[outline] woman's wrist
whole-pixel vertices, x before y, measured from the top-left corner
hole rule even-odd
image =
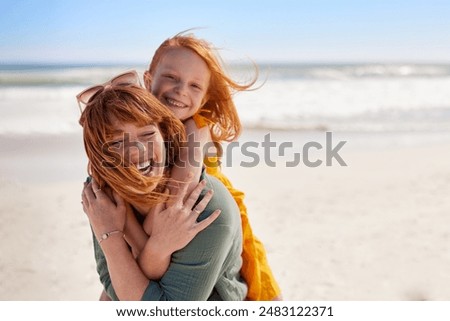
[[[165,248],[165,247],[160,245],[164,242],[160,242],[155,238],[150,237],[147,242],[141,254],[142,258],[142,259],[147,260],[155,261],[159,262],[167,260],[167,258],[171,259],[170,258],[173,252],[169,248]]]
[[[126,241],[125,236],[123,233],[116,233],[112,234],[107,238],[101,241],[101,243],[99,240],[99,244],[106,256],[108,256],[107,253],[113,253],[117,254],[119,248],[123,247],[124,248],[128,249],[128,245]]]
[[[149,239],[144,249],[140,254],[137,260],[138,263],[145,276],[151,280],[157,280],[161,278],[167,270],[170,263],[172,253],[163,250],[157,241]]]
[[[97,238],[99,244],[103,242],[104,241],[108,240],[111,236],[113,236],[117,234],[122,236],[123,237],[125,236],[123,232],[124,231],[118,230],[114,230],[100,234]]]

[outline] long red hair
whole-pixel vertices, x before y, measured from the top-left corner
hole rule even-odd
[[[222,61],[219,55],[213,46],[205,40],[197,38],[193,35],[182,32],[166,40],[159,46],[154,55],[149,67],[148,73],[144,82],[147,90],[151,91],[151,78],[154,73],[157,66],[167,52],[179,48],[186,48],[193,51],[203,59],[207,65],[211,73],[210,84],[206,95],[208,98],[199,111],[199,114],[206,118],[211,125],[211,135],[214,142],[231,141],[239,137],[242,127],[232,96],[235,92],[248,90],[255,84],[258,75],[257,68],[255,77],[247,84],[240,84],[227,76],[222,66]]]
[[[136,86],[114,86],[104,90],[91,98],[81,116],[79,122],[83,129],[84,146],[89,160],[89,174],[102,186],[108,185],[127,201],[133,203],[144,203],[153,205],[162,201],[161,185],[169,178],[153,177],[147,177],[142,175],[135,166],[124,166],[125,159],[118,159],[119,153],[113,151],[108,147],[117,122],[128,123],[141,127],[151,124],[157,125],[166,143],[166,152],[167,166],[171,166],[178,155],[181,143],[185,141],[185,133],[183,125],[172,113],[144,88]]]

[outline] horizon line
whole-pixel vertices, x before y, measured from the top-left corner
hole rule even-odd
[[[401,64],[430,65],[436,64],[443,65],[450,65],[450,60],[447,61],[443,60],[383,60],[358,60],[350,60],[346,61],[342,60],[313,60],[291,61],[276,60],[252,61],[257,65],[261,66],[274,65],[282,66],[297,65],[357,65],[380,64],[390,64],[394,65]],[[93,61],[41,61],[39,60],[35,61],[31,60],[13,61],[0,60],[0,66],[49,66],[47,67],[56,66],[69,66],[76,67],[99,66],[103,66],[108,67],[130,65],[136,66],[143,65],[147,67],[148,63],[145,63],[133,61],[119,61],[109,62],[101,61],[103,62]],[[234,66],[252,65],[250,63],[247,64],[240,61],[225,61],[225,65]]]

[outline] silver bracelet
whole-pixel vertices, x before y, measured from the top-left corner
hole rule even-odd
[[[98,241],[99,244],[110,237],[112,234],[121,233],[123,234],[123,232],[119,230],[115,230],[110,232],[104,233],[101,235],[99,240]]]

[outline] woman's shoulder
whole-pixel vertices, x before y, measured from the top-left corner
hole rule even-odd
[[[232,226],[236,225],[240,225],[240,214],[238,206],[226,187],[218,179],[213,176],[204,173],[202,177],[206,179],[207,183],[206,187],[202,194],[207,192],[207,190],[212,189],[214,192],[214,194],[203,213],[199,218],[201,220],[209,216],[213,212],[218,209],[220,209],[221,213],[214,223],[219,224],[223,224]]]

